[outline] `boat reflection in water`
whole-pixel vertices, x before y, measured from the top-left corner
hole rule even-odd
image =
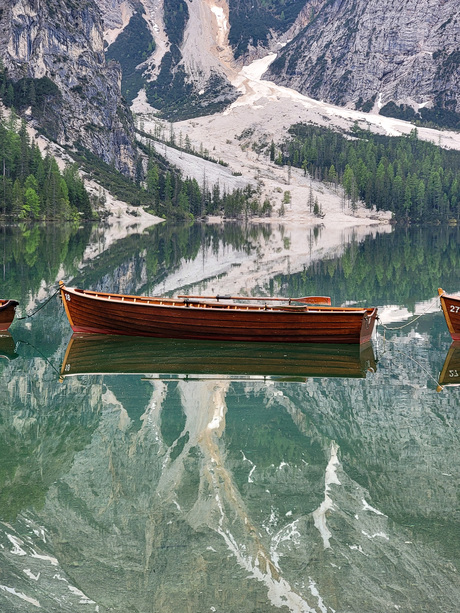
[[[376,370],[376,360],[372,343],[343,345],[321,344],[248,343],[236,342],[201,341],[87,334],[74,334],[69,342],[61,370],[61,376],[99,374],[126,374],[157,375],[161,378],[203,378],[216,376],[228,376],[232,378],[265,378],[289,381],[303,381],[309,377],[335,377],[364,378],[368,372]]]
[[[16,347],[15,342],[10,332],[4,331],[0,331],[0,364],[4,361],[9,361],[14,359],[18,357],[18,354],[16,352]]]
[[[460,342],[455,340],[450,347],[440,374],[438,384],[438,391],[441,391],[443,387],[449,385],[449,386],[460,385]]]

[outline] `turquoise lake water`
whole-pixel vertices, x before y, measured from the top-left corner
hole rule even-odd
[[[334,304],[378,305],[381,319],[372,344],[364,347],[277,347],[111,338],[74,339],[59,298],[55,296],[32,317],[14,321],[9,334],[0,337],[0,612],[69,611],[159,613],[232,613],[313,612],[318,613],[457,612],[460,608],[460,421],[459,352],[452,343],[436,296],[438,286],[451,293],[460,292],[460,232],[457,228],[397,229],[345,241],[339,250],[300,261],[290,257],[280,272],[264,260],[265,249],[280,231],[280,226],[196,226],[160,226],[105,245],[107,229],[25,226],[0,230],[2,258],[0,296],[20,300],[19,318],[32,312],[53,295],[59,278],[79,287],[139,294],[217,291],[252,256],[259,272],[252,289],[256,295],[330,295]],[[304,238],[314,244],[326,230],[319,228]],[[289,256],[289,229],[283,230],[286,252]]]

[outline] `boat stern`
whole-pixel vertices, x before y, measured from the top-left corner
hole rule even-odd
[[[72,328],[73,329],[74,329],[74,325],[71,314],[69,309],[70,295],[67,291],[67,289],[63,280],[59,281],[59,285],[60,293],[63,305],[69,322]]]
[[[16,307],[19,305],[19,302],[15,300],[2,300],[0,303],[0,331],[7,331],[12,322],[15,316]]]
[[[377,319],[378,312],[378,308],[368,308],[362,319],[361,330],[359,342],[363,344],[371,341],[375,326],[375,323]]]
[[[447,326],[453,340],[458,342],[460,339],[460,296],[451,295],[447,294],[442,288],[438,288],[438,294],[440,298],[441,307],[446,321]]]

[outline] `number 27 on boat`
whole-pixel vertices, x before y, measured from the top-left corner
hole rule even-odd
[[[460,341],[460,296],[446,294],[446,292],[439,287],[438,292],[440,299],[442,308],[449,331],[454,341]]]

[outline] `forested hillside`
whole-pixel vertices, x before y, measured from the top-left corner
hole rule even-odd
[[[165,165],[165,160],[155,152],[150,146],[139,143],[149,159],[145,183],[142,189],[143,196],[150,200],[150,204],[157,213],[168,218],[183,219],[201,218],[207,215],[223,215],[230,218],[258,216],[271,216],[272,207],[268,199],[261,203],[257,190],[249,184],[243,189],[236,189],[230,192],[221,189],[218,183],[209,186],[204,180],[200,186],[196,179],[183,178],[180,172]],[[181,150],[209,160],[209,153],[202,155],[198,154],[187,145],[182,149],[178,146],[172,137],[168,144]]]
[[[417,130],[413,130],[409,137],[390,137],[377,135],[355,126],[351,134],[345,135],[331,130],[298,123],[290,129],[292,140],[282,144],[278,151],[272,144],[271,157],[276,164],[289,164],[302,168],[318,179],[342,184],[347,198],[352,207],[356,206],[358,199],[364,201],[367,207],[392,211],[396,220],[427,221],[447,221],[452,218],[460,220],[460,152],[443,149],[429,142],[418,139]]]
[[[80,217],[89,218],[93,216],[89,196],[79,175],[76,165],[68,166],[62,174],[54,157],[48,154],[43,157],[37,145],[29,139],[25,120],[19,122],[12,112],[8,123],[0,116],[0,215],[4,217],[12,217],[16,220],[21,219],[59,219],[63,220],[76,219]]]

